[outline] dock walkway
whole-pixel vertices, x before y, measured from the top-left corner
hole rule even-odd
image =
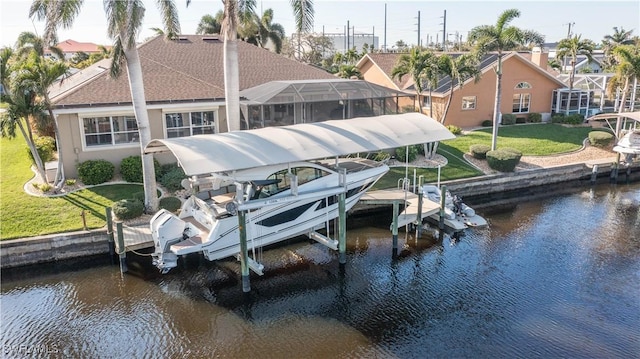
[[[414,222],[417,221],[418,211],[418,195],[408,191],[404,191],[400,189],[392,189],[388,190],[369,191],[362,196],[359,203],[366,205],[391,205],[395,202],[406,204],[404,209],[398,216],[398,227],[402,227]],[[423,198],[422,207],[421,220],[429,216],[439,212],[440,207],[437,203]]]

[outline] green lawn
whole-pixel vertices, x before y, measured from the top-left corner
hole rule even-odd
[[[500,148],[511,147],[519,150],[525,155],[538,155],[540,156],[563,153],[574,151],[582,147],[583,141],[593,129],[590,127],[567,127],[557,124],[530,124],[528,125],[522,125],[504,126],[499,128],[497,147]],[[469,152],[469,146],[475,144],[482,144],[491,145],[492,131],[491,127],[474,131],[453,140],[443,141],[448,145],[457,149],[463,153]]]
[[[27,147],[21,136],[14,139],[0,138],[0,240],[9,239],[80,230],[84,229],[81,214],[84,209],[88,229],[100,228],[106,225],[105,208],[111,206],[114,201],[126,198],[130,198],[133,193],[142,191],[142,185],[120,185],[100,186],[76,192],[66,196],[54,198],[34,197],[25,193],[23,186],[34,175],[30,169],[30,161],[27,154]]]

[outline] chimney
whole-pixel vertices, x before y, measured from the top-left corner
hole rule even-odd
[[[548,59],[549,55],[548,50],[547,48],[535,47],[532,50],[532,62],[539,66],[540,67],[546,70],[548,65]]]

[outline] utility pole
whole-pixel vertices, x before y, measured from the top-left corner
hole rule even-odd
[[[446,27],[446,10],[444,10],[443,21],[443,31],[442,29],[443,36],[443,40],[442,38],[443,44],[443,51],[446,52],[447,50],[446,42],[447,38]]]
[[[417,20],[418,18],[417,27],[418,25],[417,32],[417,46],[421,46],[420,38],[421,22],[420,23],[421,19],[420,12],[419,10],[418,13]]]
[[[386,53],[387,49],[387,5],[385,2],[384,13],[384,50]]]
[[[575,25],[575,22],[570,22],[565,25],[568,25],[567,39],[570,39],[572,34],[571,28]],[[567,59],[566,55],[563,59],[563,72],[566,70],[567,66]]]
[[[347,36],[346,43],[346,47],[345,52],[349,50],[350,48],[350,28],[349,19],[347,22],[347,29],[346,38]]]

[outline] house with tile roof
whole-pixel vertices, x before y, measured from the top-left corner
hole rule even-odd
[[[398,112],[397,97],[412,95],[359,80],[340,79],[321,69],[285,57],[241,41],[238,45],[241,114],[242,128],[250,128],[376,115]],[[223,62],[223,41],[216,36],[206,35],[182,35],[173,41],[159,37],[153,38],[138,47],[141,64],[152,138],[156,139],[223,132],[227,131],[225,104]],[[105,159],[117,166],[123,158],[140,154],[138,129],[132,105],[128,79],[125,73],[115,79],[109,76],[110,59],[104,59],[51,87],[49,94],[60,129],[60,139],[66,178],[77,177],[77,164],[92,159]],[[175,162],[174,158],[159,156],[160,162]]]
[[[447,76],[440,79],[438,84],[431,92],[431,98],[423,85],[423,94],[417,94],[411,76],[403,76],[401,80],[390,76],[400,56],[398,53],[371,53],[366,55],[358,62],[357,67],[363,75],[364,80],[402,91],[415,93],[416,97],[412,100],[403,100],[399,106],[418,109],[420,102],[426,105],[421,109],[424,114],[433,113],[433,117],[441,121],[447,99],[452,96],[451,104],[444,123],[465,128],[481,125],[483,121],[492,119],[495,97],[497,55],[491,53],[483,56],[478,66],[482,77],[477,83],[472,79],[467,80],[460,87],[454,79],[453,91],[451,91],[451,78]],[[535,53],[531,61],[515,52],[509,52],[503,56],[502,96],[501,114],[514,114],[518,118],[524,118],[530,113],[540,113],[545,120],[550,117],[552,110],[552,95],[554,90],[567,86],[546,70],[547,60],[546,53]],[[447,53],[452,56],[458,56],[458,53]]]
[[[80,42],[69,39],[63,41],[56,44],[55,46],[61,50],[65,57],[64,61],[65,60],[71,60],[76,53],[85,53],[89,55],[102,52],[101,45],[89,42]],[[49,57],[54,56],[49,49],[45,49],[45,57]],[[107,49],[110,49],[110,46],[103,46]]]

